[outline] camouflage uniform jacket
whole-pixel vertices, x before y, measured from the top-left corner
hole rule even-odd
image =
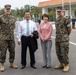
[[[69,37],[67,28],[70,23],[71,22],[67,19],[63,17],[58,17],[56,20],[55,24],[56,26],[56,42],[62,42],[69,41]]]
[[[1,15],[0,18],[0,40],[14,40],[14,34],[15,22],[16,20],[13,16],[9,15],[11,16],[7,16],[4,14],[5,15]]]

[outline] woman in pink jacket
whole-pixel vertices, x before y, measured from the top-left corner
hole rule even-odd
[[[41,42],[42,50],[43,56],[43,60],[44,64],[42,68],[50,68],[51,66],[51,55],[50,51],[51,53],[52,42],[51,38],[52,32],[52,26],[50,22],[49,21],[49,16],[46,14],[45,13],[42,17],[42,18],[44,22],[41,23],[39,29],[39,34]]]

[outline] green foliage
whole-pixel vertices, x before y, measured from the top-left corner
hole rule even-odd
[[[42,15],[42,11],[41,8],[40,8],[36,6],[24,5],[26,6],[19,8],[21,9],[17,8],[14,10],[12,8],[12,10],[11,14],[17,18],[21,20],[21,18],[22,20],[24,16],[24,12],[28,10],[31,12],[31,16],[34,17],[34,20],[37,21],[39,16],[41,19]],[[51,10],[49,8],[48,12],[49,11],[48,13],[50,20],[51,21],[55,20],[56,16],[55,11],[55,9]],[[0,15],[4,13],[4,9],[1,9],[0,11]]]
[[[74,9],[75,13],[75,18],[76,16],[76,6]]]
[[[38,14],[41,13],[41,9],[36,6],[24,5],[26,6],[19,8],[21,9],[16,8],[15,10],[12,10],[11,14],[17,18],[23,18],[24,16],[24,12],[28,10],[31,12],[31,15],[35,15],[33,16],[38,17]],[[4,13],[4,9],[1,9],[0,11],[0,15]]]
[[[2,15],[4,13],[4,9],[1,9],[0,11],[0,15]]]
[[[48,13],[50,21],[54,21],[56,18],[56,11],[54,10],[50,10]]]

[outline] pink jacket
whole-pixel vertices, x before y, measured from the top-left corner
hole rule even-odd
[[[46,26],[44,26],[44,22],[40,24],[39,29],[39,35],[41,40],[44,39],[47,41],[47,40],[51,40],[52,30],[52,25],[49,21]]]

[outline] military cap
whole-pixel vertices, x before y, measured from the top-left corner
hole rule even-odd
[[[10,9],[11,7],[11,5],[9,4],[7,4],[3,7],[8,8]]]

